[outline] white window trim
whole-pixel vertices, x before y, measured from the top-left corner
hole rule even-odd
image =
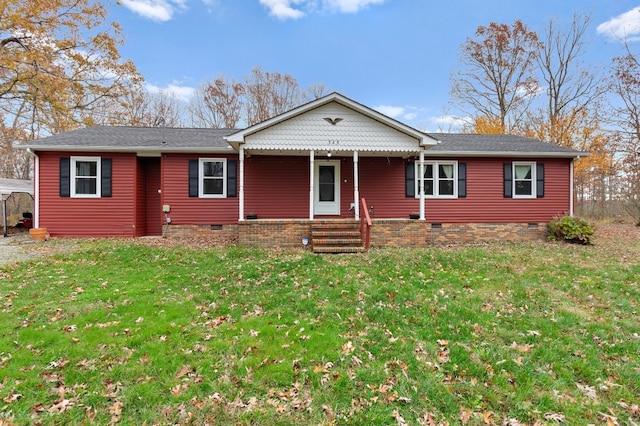
[[[528,199],[537,197],[536,189],[537,185],[536,166],[536,162],[512,162],[512,198],[519,198]],[[516,194],[516,166],[523,166],[521,165],[531,166],[531,194],[527,194],[523,195],[519,194]]]
[[[227,158],[200,158],[199,161],[198,177],[199,181],[198,184],[199,198],[227,198]],[[223,184],[223,188],[222,194],[204,194],[204,181],[205,179],[203,171],[203,167],[205,162],[223,162],[223,174],[222,178]]]
[[[70,157],[70,198],[101,198],[101,157],[94,157],[76,156],[74,157]],[[96,194],[80,194],[76,193],[76,163],[80,161],[81,162],[96,162]]]
[[[425,199],[433,199],[437,198],[442,199],[453,199],[458,198],[458,161],[454,160],[447,160],[445,161],[424,161],[425,168],[428,165],[432,165],[434,172],[434,194],[432,195],[425,193]],[[443,164],[453,165],[454,172],[453,179],[453,195],[440,195],[438,182],[439,180],[439,165]],[[419,183],[423,178],[420,172],[420,161],[415,161],[415,173],[416,177],[415,182],[415,198],[420,198],[420,188]]]

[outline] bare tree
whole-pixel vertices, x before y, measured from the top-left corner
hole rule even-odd
[[[318,99],[327,95],[329,92],[324,83],[315,83],[311,85],[306,90],[310,99],[313,100]]]
[[[469,116],[476,117],[480,116],[492,120],[496,116],[504,132],[509,132],[519,124],[538,89],[538,81],[535,76],[535,67],[539,44],[538,34],[528,29],[521,21],[517,20],[511,25],[492,23],[487,27],[479,26],[475,33],[476,39],[468,39],[462,47],[461,62],[464,68],[452,76],[452,97]]]
[[[206,83],[199,88],[189,107],[192,122],[194,126],[199,126],[217,128],[235,128],[241,125],[253,125],[288,111],[311,99],[315,99],[324,96],[325,86],[321,84],[312,85],[306,90],[300,89],[297,80],[290,75],[276,72],[265,72],[260,68],[256,66],[244,80],[244,84],[221,75],[213,81]]]
[[[298,106],[306,101],[306,97],[304,92],[300,90],[297,80],[289,74],[282,74],[275,72],[264,72],[257,66],[245,80],[246,120],[248,125],[252,125],[288,111]]]
[[[640,67],[640,63],[637,56],[631,52],[629,45],[625,43],[626,52],[624,56],[614,58],[611,80],[611,87],[618,101],[612,104],[612,122],[618,129],[619,145],[618,150],[623,159],[623,170],[627,177],[628,186],[626,191],[627,204],[632,206],[640,204]],[[640,214],[634,218],[640,223]]]
[[[191,113],[193,125],[197,127],[224,128],[236,128],[241,119],[244,103],[244,98],[245,90],[243,85],[234,79],[230,80],[221,75],[212,82],[205,83],[197,90],[196,94],[189,107]]]
[[[575,119],[584,116],[582,112],[595,102],[604,90],[604,86],[599,84],[598,76],[593,71],[582,64],[581,57],[585,52],[586,47],[584,38],[590,22],[590,16],[575,14],[570,28],[566,31],[559,28],[555,19],[551,19],[546,30],[546,38],[540,45],[540,53],[537,58],[540,72],[546,84],[547,105],[543,112],[549,133],[545,139],[566,146],[571,146],[571,142],[565,139],[572,137]]]

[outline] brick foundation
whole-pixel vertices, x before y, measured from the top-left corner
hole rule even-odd
[[[459,224],[438,224],[428,223],[426,226],[427,242],[432,243],[440,244],[451,243],[473,243],[499,241],[524,241],[539,240],[545,237],[546,229],[546,223],[481,223]]]
[[[546,223],[502,223],[438,224],[417,220],[397,219],[374,219],[370,237],[371,247],[423,247],[434,244],[469,243],[500,241],[526,241],[543,239],[546,231]],[[303,237],[311,238],[311,221],[302,219],[278,220],[249,220],[227,225],[172,225],[165,227],[163,235],[168,238],[195,235],[233,237],[239,244],[249,246],[301,248]]]
[[[302,237],[311,238],[311,230],[310,221],[301,219],[281,220],[275,220],[265,219],[263,220],[250,220],[239,222],[238,227],[239,243],[246,246],[256,245],[266,247],[302,247]]]
[[[371,231],[371,247],[423,247],[426,245],[427,233],[427,227],[424,221],[416,220],[390,219],[373,219]]]
[[[171,225],[163,227],[163,236],[169,238],[180,238],[192,236],[209,236],[232,237],[237,238],[238,234],[238,224],[228,224],[226,225]]]

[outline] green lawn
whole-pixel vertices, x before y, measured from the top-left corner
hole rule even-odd
[[[75,244],[75,250],[0,269],[0,424],[206,424],[453,424],[640,424],[640,240],[636,237],[620,242],[602,240],[589,247],[546,242],[481,246],[439,247],[418,250],[374,249],[365,254],[320,256],[301,251],[279,251],[231,246],[224,248],[159,247],[132,240],[46,241],[42,247]]]

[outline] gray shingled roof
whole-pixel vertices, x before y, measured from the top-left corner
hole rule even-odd
[[[589,155],[588,153],[572,150],[553,144],[530,138],[520,136],[499,134],[498,135],[488,134],[465,134],[443,133],[426,133],[441,143],[429,149],[429,155],[465,154],[472,155],[507,155],[511,154],[516,155],[524,155],[529,154],[539,156],[539,155],[568,157],[585,156]]]
[[[55,135],[21,145],[21,147],[39,150],[114,151],[129,151],[222,152],[233,151],[232,147],[225,141],[224,136],[237,132],[237,129],[181,128],[159,128],[98,125]],[[573,157],[589,155],[586,153],[572,150],[530,138],[511,135],[492,135],[441,133],[425,133],[440,142],[428,150],[428,156],[466,155],[471,156],[530,156]]]
[[[222,137],[238,131],[233,129],[158,128],[117,126],[105,126],[100,125],[67,132],[34,141],[20,146],[26,148],[52,150],[70,149],[85,150],[110,150],[175,151],[229,151],[233,150]]]

